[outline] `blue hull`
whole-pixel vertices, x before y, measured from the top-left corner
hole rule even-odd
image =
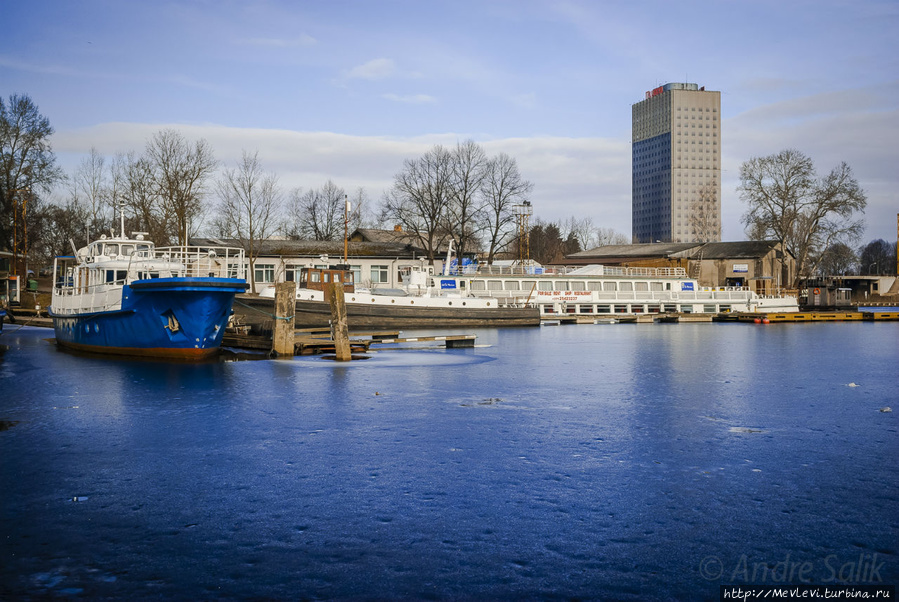
[[[123,287],[123,297],[121,310],[72,315],[55,313],[50,307],[57,343],[62,346],[85,351],[129,355],[197,359],[215,354],[218,350],[230,315],[235,294],[244,291],[247,286],[244,280],[225,278],[168,278],[160,279],[137,280]]]

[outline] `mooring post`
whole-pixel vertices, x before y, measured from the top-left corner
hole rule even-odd
[[[350,361],[352,357],[348,334],[347,315],[345,303],[344,292],[342,283],[330,283],[326,285],[326,292],[330,306],[332,319],[331,320],[331,328],[332,338],[335,344],[335,353],[337,361]]]
[[[284,282],[275,284],[275,316],[273,332],[273,353],[278,356],[293,356],[295,347],[295,325],[294,321],[295,313],[295,292],[296,286],[294,282]]]

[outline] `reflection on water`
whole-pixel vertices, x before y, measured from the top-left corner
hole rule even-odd
[[[866,562],[866,579],[896,583],[899,481],[896,414],[882,409],[897,406],[898,324],[755,325],[733,324],[621,325],[478,331],[478,348],[384,350],[370,353],[370,360],[346,363],[307,357],[267,361],[222,361],[199,364],[123,361],[57,352],[37,328],[2,335],[7,350],[0,363],[0,488],[4,537],[0,542],[0,597],[355,598],[506,599],[560,597],[717,600],[720,584],[759,582],[762,569],[785,561],[809,564],[808,578],[824,584],[848,564]]]

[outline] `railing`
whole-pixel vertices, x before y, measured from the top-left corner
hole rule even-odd
[[[156,248],[154,259],[181,264],[182,268],[177,275],[181,277],[213,277],[246,279],[245,251],[239,248],[219,247],[197,247],[177,246]],[[141,262],[148,260],[140,257]]]
[[[523,276],[566,276],[587,266],[546,266],[542,267],[528,266],[505,266],[479,265],[475,272],[465,271],[465,275],[482,276],[498,275]],[[590,274],[594,276],[626,276],[649,277],[669,277],[682,278],[686,277],[686,269],[678,267],[670,268],[600,266],[603,270],[598,274]]]
[[[121,310],[122,300],[122,287],[137,279],[180,277],[205,277],[245,279],[246,269],[243,249],[223,247],[180,247],[157,248],[154,253],[136,253],[128,257],[113,258],[100,262],[94,262],[75,268],[75,273],[67,272],[65,284],[61,281],[54,286],[53,303],[54,312],[61,314]],[[97,282],[103,279],[111,272],[118,277],[114,280]],[[88,280],[95,280],[94,284],[88,284]]]

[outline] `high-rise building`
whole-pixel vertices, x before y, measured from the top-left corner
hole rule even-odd
[[[669,83],[646,92],[646,98],[632,106],[632,231],[634,243],[659,242],[696,242],[721,241],[721,159],[720,92],[708,91],[694,83]]]

